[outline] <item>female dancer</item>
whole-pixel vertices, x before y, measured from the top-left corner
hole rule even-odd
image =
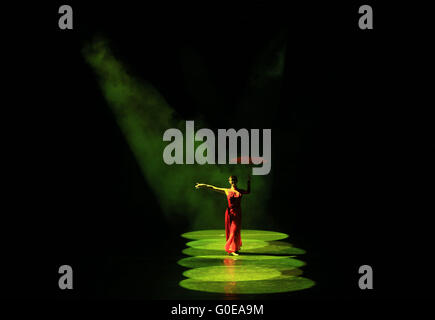
[[[250,177],[248,177],[248,187],[246,191],[237,187],[237,176],[230,176],[228,181],[232,188],[219,188],[211,185],[196,183],[195,188],[206,188],[221,193],[223,193],[227,196],[228,204],[225,215],[225,223],[226,241],[225,250],[231,255],[238,255],[238,252],[242,244],[240,232],[241,228],[241,216],[242,212],[241,207],[241,199],[243,194],[250,194]]]

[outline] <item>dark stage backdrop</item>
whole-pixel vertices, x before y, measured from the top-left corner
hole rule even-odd
[[[365,32],[357,27],[359,3],[324,4],[253,1],[236,4],[232,2],[152,3],[101,2],[79,3],[71,1],[74,12],[74,31],[57,30],[58,3],[39,7],[31,28],[20,26],[21,36],[10,40],[10,53],[20,60],[14,66],[13,110],[11,135],[20,139],[10,144],[17,159],[13,164],[17,167],[8,192],[11,207],[3,212],[5,243],[3,293],[10,297],[47,298],[116,298],[121,297],[178,299],[158,282],[162,279],[180,280],[181,270],[172,268],[186,243],[179,235],[190,230],[188,217],[178,216],[168,222],[100,90],[95,74],[83,57],[82,48],[97,35],[107,37],[115,54],[133,70],[135,75],[152,83],[181,117],[187,119],[200,115],[208,120],[211,128],[272,128],[271,198],[267,201],[268,229],[288,233],[293,244],[306,250],[304,275],[316,281],[316,287],[284,296],[288,298],[375,298],[427,296],[433,277],[430,269],[432,226],[427,220],[433,213],[431,185],[433,154],[431,103],[426,99],[432,83],[422,75],[429,73],[426,19],[407,25],[402,22],[403,9],[392,5],[375,6],[375,29]],[[261,99],[243,106],[243,117],[236,121],[228,110],[242,95],[252,64],[269,41],[280,32],[287,43],[281,87],[269,89],[279,101],[270,107]],[[70,292],[58,290],[58,267],[63,264],[74,266],[76,289]],[[374,272],[374,291],[358,289],[358,267],[365,264],[372,265]],[[186,78],[186,67],[189,75],[199,75],[206,69],[215,86],[212,91],[195,78]],[[147,290],[124,287],[120,279],[144,281],[143,277],[149,278]],[[129,258],[146,255],[142,270],[130,265]]]

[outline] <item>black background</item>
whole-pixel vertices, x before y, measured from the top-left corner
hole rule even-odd
[[[158,282],[164,279],[180,281],[181,271],[173,267],[184,245],[178,234],[187,231],[187,221],[180,220],[176,227],[165,221],[100,91],[92,71],[85,63],[80,51],[84,43],[99,32],[112,40],[116,54],[157,87],[180,114],[186,117],[197,114],[199,108],[181,88],[182,77],[177,58],[178,50],[187,43],[203,54],[228,104],[236,99],[244,83],[251,59],[276,28],[287,26],[288,46],[280,108],[269,112],[263,126],[271,129],[282,148],[273,150],[273,200],[270,204],[276,230],[289,233],[294,244],[306,250],[304,274],[318,283],[314,288],[276,298],[375,298],[428,297],[433,282],[431,268],[432,243],[430,217],[433,213],[432,193],[433,153],[431,103],[427,98],[432,86],[428,29],[421,8],[374,4],[374,30],[358,30],[358,6],[372,3],[317,4],[311,1],[301,4],[255,1],[240,3],[222,2],[175,4],[167,2],[134,4],[125,2],[80,4],[73,1],[74,30],[59,30],[57,26],[59,2],[36,7],[28,26],[22,23],[9,25],[20,34],[10,33],[5,47],[12,59],[4,61],[12,67],[10,102],[4,119],[11,163],[4,170],[13,177],[8,184],[3,219],[4,236],[3,291],[6,297],[51,298],[59,299],[84,298],[196,299],[196,295],[179,295]],[[69,292],[57,289],[58,269],[63,264],[73,265],[76,289]],[[374,271],[374,290],[361,291],[358,287],[358,266],[370,264]],[[158,237],[167,239],[158,246],[146,248],[147,259],[140,270],[128,262]],[[216,127],[225,128],[234,125],[223,112],[214,119]],[[120,278],[129,283],[148,281],[149,288],[127,287]],[[250,121],[259,123],[263,110],[253,108]],[[149,219],[152,212],[152,223],[160,227],[143,230]],[[199,111],[206,116],[215,112],[203,108]],[[145,270],[153,279],[140,279]],[[18,11],[9,11],[18,19]]]

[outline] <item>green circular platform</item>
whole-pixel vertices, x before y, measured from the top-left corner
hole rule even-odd
[[[225,243],[226,243],[225,239],[203,239],[201,240],[189,241],[186,245],[193,248],[207,250],[224,250]],[[243,250],[251,250],[265,247],[269,244],[265,241],[252,239],[243,239],[242,244]]]
[[[298,255],[306,253],[303,249],[293,247],[290,243],[278,241],[264,242],[252,242],[250,243],[242,239],[242,243],[241,254],[273,255]],[[192,241],[187,244],[190,247],[183,250],[183,254],[191,256],[220,255],[225,253],[224,246],[226,241],[221,241],[217,239],[205,239],[203,240]],[[198,241],[204,241],[202,242],[196,242]]]
[[[260,255],[244,255],[242,254],[236,257],[225,255],[196,256],[184,258],[178,261],[178,264],[184,267],[191,268],[226,265],[244,266],[248,266],[252,265],[265,267],[272,266],[277,269],[280,270],[291,268],[297,268],[306,265],[303,261],[286,256]]]
[[[267,241],[279,240],[287,238],[288,236],[287,234],[278,232],[271,231],[257,230],[247,230],[241,229],[241,235],[242,239],[253,239]],[[221,230],[202,230],[184,233],[181,236],[187,239],[195,240],[208,239],[221,239],[219,238],[225,239],[225,230],[223,229]]]
[[[204,281],[250,281],[261,280],[279,277],[281,274],[279,271],[272,268],[268,268],[256,266],[216,266],[195,268],[184,272],[183,275],[184,276],[192,279]]]
[[[301,277],[295,277],[286,279],[282,279],[278,278],[265,280],[251,281],[236,281],[232,282],[214,281],[206,281],[191,279],[182,280],[179,284],[181,287],[192,290],[215,293],[220,293],[232,295],[233,294],[264,294],[290,292],[307,289],[314,286],[315,282],[309,279]]]

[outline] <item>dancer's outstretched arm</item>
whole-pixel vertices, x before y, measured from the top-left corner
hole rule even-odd
[[[221,188],[206,184],[198,183],[196,183],[195,188],[199,189],[200,188],[210,189],[210,190],[225,194],[225,188]]]

